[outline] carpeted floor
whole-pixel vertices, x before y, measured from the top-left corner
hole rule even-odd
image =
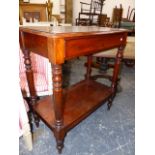
[[[117,94],[113,102],[113,106],[112,106],[110,111],[107,111],[107,105],[105,104],[98,109],[82,122],[70,131],[65,138],[64,147],[61,155],[135,155],[135,68],[129,68],[124,65],[123,64],[122,68],[120,85],[122,90],[121,92]],[[43,122],[40,122],[40,127],[34,129],[33,136],[33,151],[28,151],[25,145],[22,137],[20,138],[19,145],[19,155],[57,155],[55,139],[52,132],[48,128]],[[83,67],[84,61],[85,63],[85,58],[82,58],[70,61],[72,62],[66,64],[65,68],[70,69],[70,72],[67,72],[66,81],[70,80],[70,85],[76,83],[84,78],[85,71],[85,67]],[[93,69],[93,73],[99,72],[95,69]],[[106,80],[100,79],[101,82],[107,82]]]

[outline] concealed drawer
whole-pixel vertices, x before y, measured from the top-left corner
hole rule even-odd
[[[76,39],[66,40],[66,50],[65,57],[66,59],[75,57],[83,55],[91,54],[92,53],[97,52],[111,48],[117,47],[126,43],[126,39],[125,35],[119,34],[121,35],[116,34],[118,35],[113,34],[113,35],[110,34],[109,36],[108,34],[106,35],[89,37],[85,38],[85,37],[78,38]]]

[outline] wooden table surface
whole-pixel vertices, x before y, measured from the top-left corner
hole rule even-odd
[[[63,64],[65,59],[68,60],[68,59],[97,52],[102,50],[111,48],[116,47],[121,44],[125,44],[126,42],[126,34],[127,30],[121,29],[108,28],[92,26],[59,26],[55,27],[22,27],[20,28],[21,32],[24,32],[25,44],[26,48],[43,56],[47,57],[52,63],[57,64]]]

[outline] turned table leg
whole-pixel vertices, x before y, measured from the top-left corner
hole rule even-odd
[[[53,99],[54,103],[55,119],[55,125],[54,134],[56,139],[58,152],[61,153],[62,149],[64,145],[63,145],[65,134],[64,130],[62,129],[63,125],[63,98],[62,81],[62,66],[60,65],[52,65],[53,84]]]
[[[36,103],[37,99],[37,98],[34,85],[34,80],[31,61],[30,54],[31,53],[27,50],[25,50],[23,51],[24,55],[24,62],[26,70],[26,75],[29,89],[30,95],[30,102],[31,110],[33,114],[34,120],[37,127],[39,127],[39,120],[40,120],[36,113],[33,111],[33,107],[32,106]]]
[[[119,73],[120,69],[120,66],[123,55],[124,46],[120,46],[118,49],[118,50],[115,61],[113,73],[112,82],[111,87],[113,94],[109,99],[107,104],[108,108],[109,111],[110,109],[111,108],[113,99],[116,93],[118,78]]]
[[[39,125],[39,118],[35,112],[33,110],[32,106],[36,103],[37,99],[36,93],[34,85],[34,80],[31,61],[30,55],[30,51],[28,51],[25,47],[24,33],[22,32],[20,32],[20,45],[24,55],[24,65],[25,63],[26,74],[28,85],[30,96],[30,106],[31,110],[33,113],[34,118],[36,126],[38,127]]]

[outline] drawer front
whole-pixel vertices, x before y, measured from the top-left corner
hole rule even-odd
[[[126,43],[126,35],[124,34],[112,34],[108,35],[109,34],[102,36],[103,35],[98,36],[88,37],[88,35],[85,39],[85,37],[78,38],[76,39],[66,40],[66,47],[65,58],[67,59],[79,56],[91,54],[104,50],[120,46],[121,45],[125,45]]]

